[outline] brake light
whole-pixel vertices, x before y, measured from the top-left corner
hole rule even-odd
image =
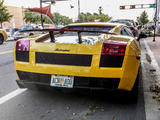
[[[132,30],[132,33],[136,33],[136,30]]]
[[[16,51],[29,51],[30,45],[30,40],[19,40],[18,42],[17,40],[16,47]]]
[[[104,55],[125,55],[126,45],[127,47],[127,42],[119,41],[108,40],[103,43],[102,52],[101,54]]]
[[[136,33],[136,32],[135,28],[131,27],[130,26],[130,31],[131,29],[132,33]]]

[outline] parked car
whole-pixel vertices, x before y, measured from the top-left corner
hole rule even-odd
[[[6,32],[8,37],[12,36],[11,35],[11,29],[9,28],[4,28],[4,29]]]
[[[33,26],[27,25],[28,26],[23,26],[22,28],[15,32],[14,31],[13,38],[15,40],[16,40],[26,37],[33,35],[35,34],[33,32],[23,33],[20,31],[29,30],[33,30],[35,28]]]
[[[141,52],[136,40],[130,32],[126,25],[122,24],[108,23],[79,23],[68,25],[61,29],[45,29],[51,34],[45,34],[40,37],[30,38],[23,39],[16,41],[15,54],[15,69],[17,73],[19,80],[16,80],[17,84],[22,88],[28,87],[29,88],[42,86],[54,88],[67,88],[71,89],[75,88],[88,89],[116,89],[121,90],[132,91],[137,78],[140,64],[140,58]]]
[[[11,37],[13,37],[14,33],[20,30],[17,28],[11,28]]]
[[[4,41],[7,40],[8,36],[5,30],[1,29],[0,30],[0,45],[3,44]]]
[[[136,24],[133,20],[123,19],[118,19],[114,20],[110,20],[109,22],[114,23],[120,23],[124,24],[128,26],[132,32],[132,33],[134,36],[135,37],[138,39],[139,37],[140,31],[137,29]]]

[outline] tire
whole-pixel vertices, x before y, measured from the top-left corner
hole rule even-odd
[[[35,34],[31,33],[28,35],[31,36]]]
[[[0,34],[0,45],[3,44],[4,40],[4,38],[2,34]]]

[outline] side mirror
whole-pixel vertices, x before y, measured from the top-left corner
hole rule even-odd
[[[138,41],[143,38],[147,38],[147,35],[146,34],[141,32],[139,35],[138,40],[137,38]]]

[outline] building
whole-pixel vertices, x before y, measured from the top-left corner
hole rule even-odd
[[[10,22],[4,22],[3,25],[4,28],[20,28],[25,25],[26,25],[26,24],[23,18],[24,18],[24,11],[23,13],[24,10],[22,6],[22,8],[18,7],[11,6],[7,6],[7,8],[10,14],[13,15],[12,20],[11,18]]]

